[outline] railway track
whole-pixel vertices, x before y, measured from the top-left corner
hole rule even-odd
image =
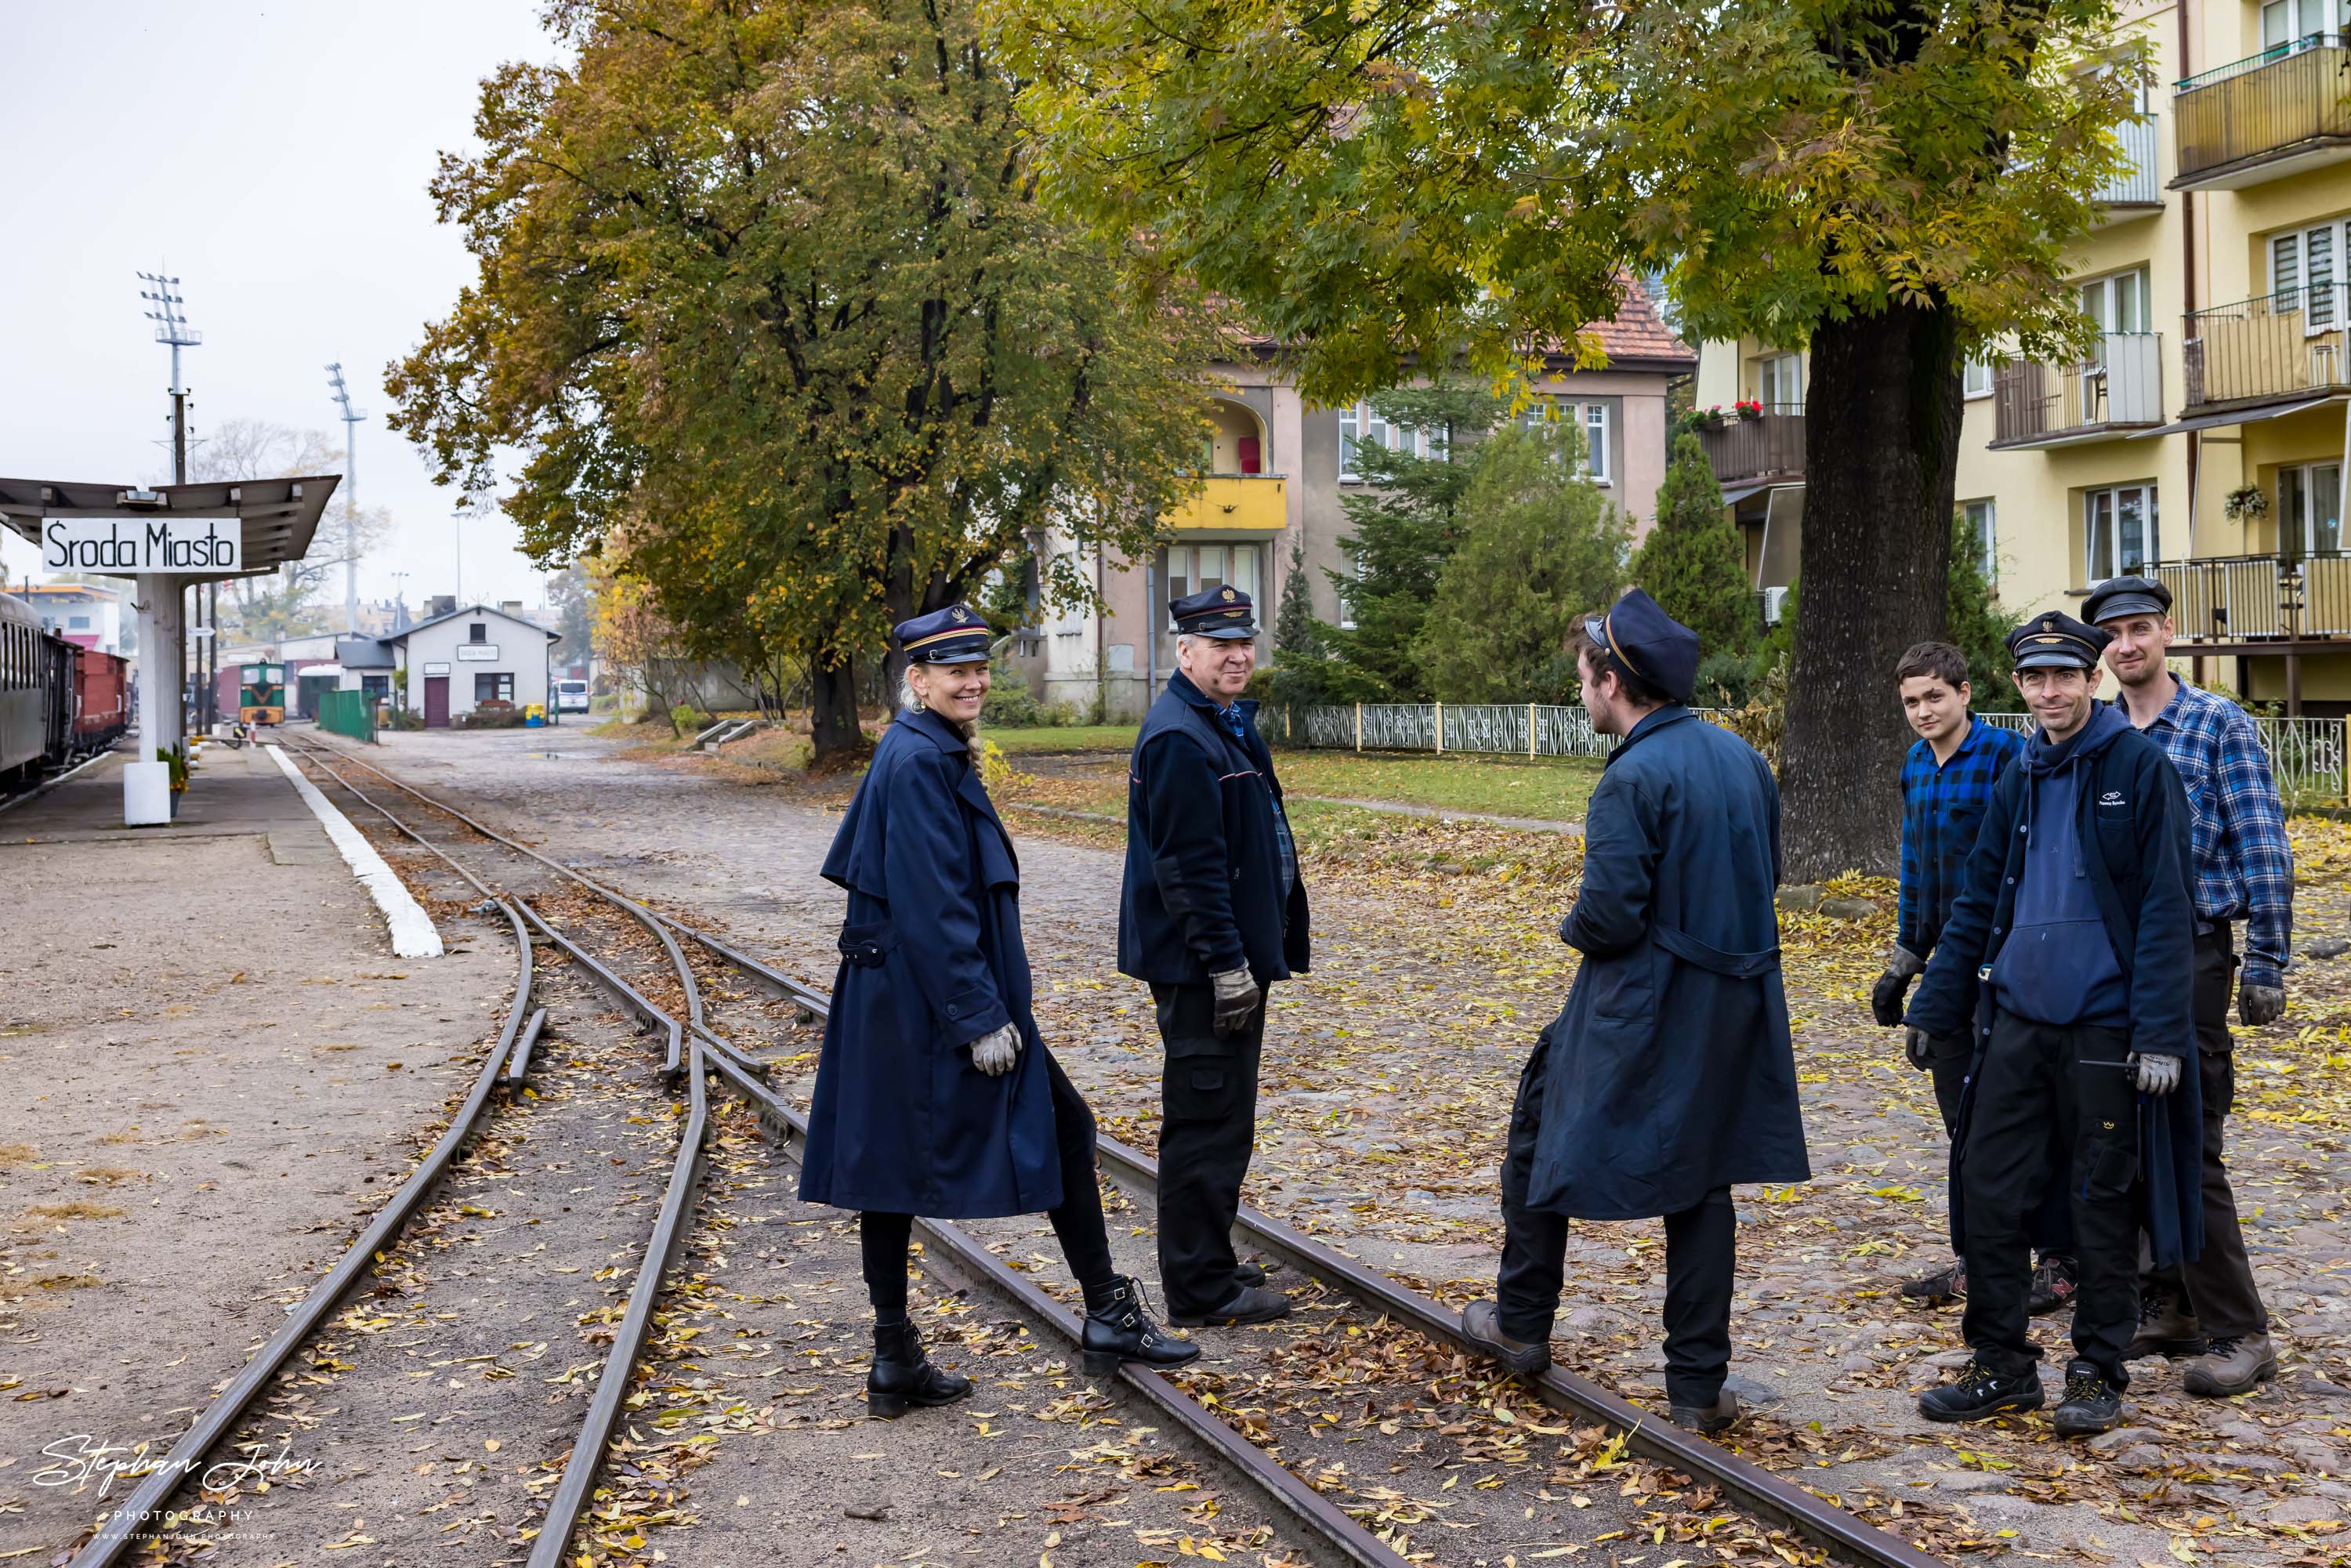
[[[1725,1559],[1795,1561],[1804,1552],[1886,1568],[1928,1568],[1938,1560],[1720,1448],[1660,1422],[1594,1385],[1556,1368],[1522,1390],[1485,1376],[1447,1309],[1267,1215],[1245,1207],[1238,1229],[1269,1262],[1295,1275],[1293,1319],[1259,1330],[1207,1336],[1211,1354],[1173,1376],[1122,1366],[1120,1385],[1240,1481],[1322,1562],[1385,1565],[1463,1558],[1455,1544],[1497,1563],[1510,1551],[1563,1556],[1556,1524],[1571,1521],[1586,1539],[1695,1540]],[[533,1568],[567,1562],[672,1255],[691,1214],[714,1083],[747,1104],[788,1154],[806,1133],[805,1116],[708,1003],[745,979],[766,995],[762,1029],[780,1011],[813,1025],[826,1014],[825,995],[730,941],[627,897],[340,748],[303,744],[291,749],[370,812],[448,864],[509,918],[524,966],[505,1026],[445,1145],[459,1142],[493,1082],[525,1071],[521,1059],[545,1016],[529,1012],[532,934],[657,1036],[664,1076],[691,1100],[669,1188],[588,1414],[531,1548]],[[1044,1233],[1033,1219],[970,1223],[917,1222],[928,1267],[1010,1305],[1075,1351],[1079,1317],[1020,1266]],[[1547,1476],[1545,1517],[1491,1477],[1447,1499],[1458,1473],[1424,1496],[1366,1472],[1384,1457],[1393,1476],[1429,1468],[1428,1445],[1473,1426],[1507,1435],[1456,1456],[1505,1466],[1536,1458],[1533,1435],[1567,1437],[1558,1464],[1496,1474]],[[1157,1172],[1149,1158],[1104,1136],[1099,1156],[1114,1186],[1113,1240],[1127,1271],[1149,1277],[1147,1225]],[[344,773],[360,768],[417,806],[459,824],[506,863],[506,873],[481,877]],[[292,1321],[181,1444],[210,1446],[272,1373],[267,1354],[301,1339]],[[331,1301],[354,1283],[371,1251],[357,1246],[310,1299]],[[1669,1479],[1635,1489],[1622,1456],[1645,1457]],[[111,1563],[99,1537],[75,1567]],[[1714,1514],[1697,1533],[1682,1500]],[[1528,1393],[1565,1423],[1542,1426]],[[1431,1407],[1477,1417],[1443,1423]],[[1727,1507],[1749,1517],[1726,1532]],[[430,1160],[410,1182],[431,1184]]]

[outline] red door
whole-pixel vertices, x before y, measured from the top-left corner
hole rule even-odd
[[[449,694],[450,678],[446,676],[427,676],[424,682],[424,723],[426,727],[449,727]]]

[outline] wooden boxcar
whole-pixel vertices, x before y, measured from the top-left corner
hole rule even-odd
[[[83,650],[80,654],[73,728],[73,749],[78,752],[95,751],[109,746],[129,730],[131,721],[126,659],[95,650]]]

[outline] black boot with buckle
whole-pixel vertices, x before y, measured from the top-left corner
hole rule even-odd
[[[868,1378],[869,1413],[879,1418],[893,1418],[904,1414],[910,1406],[936,1406],[967,1397],[974,1391],[971,1379],[944,1370],[928,1360],[914,1325],[903,1320],[893,1324],[877,1323],[874,1330],[874,1353]]]
[[[1115,1373],[1121,1361],[1136,1361],[1158,1370],[1186,1364],[1200,1355],[1200,1346],[1165,1331],[1146,1313],[1137,1281],[1124,1276],[1113,1276],[1111,1286],[1089,1304],[1082,1328],[1083,1364],[1087,1375],[1106,1376]]]

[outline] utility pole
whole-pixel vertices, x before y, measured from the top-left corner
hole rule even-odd
[[[333,399],[338,402],[346,430],[346,467],[343,483],[346,504],[346,624],[349,633],[359,634],[356,581],[357,539],[354,426],[367,417],[365,413],[353,411],[339,361],[327,365]]]
[[[453,546],[454,573],[453,596],[455,608],[462,610],[466,607],[462,590],[462,525],[465,513],[465,505],[462,503],[453,511]]]
[[[181,280],[174,275],[138,273],[139,278],[153,287],[141,291],[141,298],[152,306],[144,314],[156,323],[154,340],[168,345],[171,352],[171,384],[173,484],[187,483],[187,391],[182,380],[181,349],[202,344],[202,333],[189,326],[178,309],[185,301],[175,291]],[[200,675],[205,672],[205,645],[217,639],[200,639],[195,662]],[[196,705],[199,723],[208,722],[203,703]],[[202,595],[196,599],[201,610]]]

